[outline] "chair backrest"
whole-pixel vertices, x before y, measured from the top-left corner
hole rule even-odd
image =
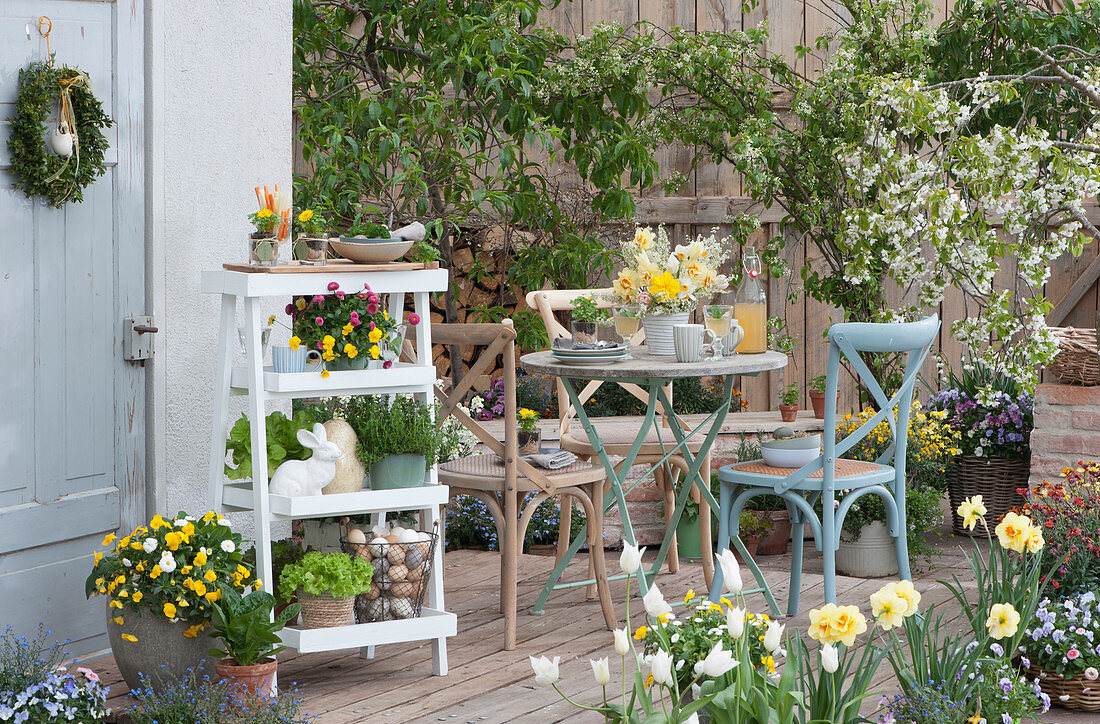
[[[436,419],[437,426],[441,426],[449,416],[453,416],[477,437],[481,443],[504,461],[507,478],[513,486],[517,473],[529,479],[549,493],[555,492],[556,484],[541,471],[518,456],[516,384],[515,330],[511,319],[505,319],[500,323],[453,324],[437,323],[432,325],[433,342],[448,345],[485,347],[484,351],[473,360],[469,371],[456,386],[446,393],[436,385],[435,394],[440,403]],[[459,407],[472,390],[476,380],[491,371],[497,358],[502,358],[503,371],[504,415],[504,440],[499,440],[482,425]]]
[[[549,339],[552,344],[554,339],[571,337],[571,332],[555,317],[555,312],[572,310],[574,298],[585,296],[594,298],[599,308],[607,308],[614,305],[607,297],[613,291],[610,287],[597,289],[543,290],[529,292],[525,298],[528,306],[536,310],[543,322]],[[569,431],[576,412],[570,402],[562,381],[558,378],[556,385],[559,413],[559,433],[564,434]],[[648,403],[648,394],[634,383],[615,383],[644,403]],[[581,392],[578,398],[585,403],[604,382],[594,379]],[[635,343],[644,339],[644,331],[640,331]],[[665,390],[671,401],[671,388]]]
[[[885,420],[891,429],[891,443],[876,462],[883,464],[893,463],[895,470],[895,485],[903,484],[905,479],[905,455],[896,456],[897,450],[906,451],[908,424],[914,387],[920,368],[928,354],[940,328],[939,316],[933,315],[915,322],[899,323],[842,323],[831,326],[828,333],[829,347],[826,378],[823,455],[816,460],[804,466],[777,485],[777,492],[786,491],[823,467],[823,486],[834,491],[834,463]],[[837,411],[836,406],[841,361],[846,361],[869,392],[878,409],[872,416],[840,441],[836,440]],[[892,353],[906,355],[902,382],[892,396],[888,397],[860,354],[865,353]]]

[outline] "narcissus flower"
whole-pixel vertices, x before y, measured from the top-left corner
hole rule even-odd
[[[977,521],[987,513],[986,507],[983,503],[983,495],[976,495],[964,500],[957,510],[958,515],[963,518],[963,525],[968,529],[973,530]]]
[[[1021,616],[1010,603],[997,603],[992,606],[986,622],[986,626],[991,637],[995,639],[1010,638],[1016,634]]]

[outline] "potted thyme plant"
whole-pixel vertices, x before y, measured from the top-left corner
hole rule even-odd
[[[825,419],[825,399],[826,375],[818,375],[810,380],[808,392],[815,418],[820,419]],[[837,397],[838,402],[840,394],[838,390]]]
[[[365,466],[369,468],[371,490],[417,487],[423,484],[425,471],[435,460],[440,440],[440,434],[434,422],[431,408],[412,396],[398,395],[390,405],[384,396],[361,396],[352,398],[346,407],[345,417],[355,430],[359,439],[358,456]]]
[[[284,608],[281,613],[272,615],[277,603],[275,596],[263,590],[254,590],[243,596],[234,589],[227,587],[222,589],[222,596],[211,609],[212,637],[220,639],[222,648],[214,648],[209,653],[217,659],[216,670],[221,679],[227,681],[239,698],[270,695],[277,666],[276,655],[284,649],[277,632],[298,615],[301,605],[294,603]]]

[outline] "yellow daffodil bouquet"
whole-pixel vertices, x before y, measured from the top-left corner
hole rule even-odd
[[[727,289],[729,285],[729,279],[718,271],[730,255],[726,239],[719,240],[716,235],[698,236],[688,244],[672,246],[664,227],[653,229],[638,227],[632,238],[620,244],[624,266],[612,283],[614,301],[624,304],[635,305],[646,315],[672,314],[693,310],[701,299],[710,297]]]
[[[328,294],[297,296],[286,308],[286,313],[291,317],[294,334],[289,343],[295,349],[301,344],[321,352],[327,370],[321,375],[326,377],[329,370],[364,369],[370,361],[378,361],[380,367],[389,368],[399,358],[404,338],[405,325],[391,318],[380,295],[372,291],[366,283],[361,290],[348,291],[341,289],[337,281],[327,284]],[[420,322],[418,314],[410,313],[407,321],[410,326]]]
[[[145,526],[140,526],[122,538],[110,533],[102,542],[109,552],[95,551],[93,569],[86,581],[86,596],[104,595],[109,597],[113,624],[122,626],[129,615],[155,615],[191,623],[184,635],[192,638],[209,625],[212,605],[222,598],[222,589],[242,590],[260,585],[243,559],[241,536],[231,530],[228,520],[212,511],[197,519],[181,511],[175,518],[165,518],[158,514]],[[131,634],[122,634],[125,640],[135,640]]]

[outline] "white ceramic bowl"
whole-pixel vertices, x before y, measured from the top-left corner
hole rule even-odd
[[[820,434],[799,438],[791,438],[769,441],[761,443],[761,452],[765,463],[774,467],[789,468],[799,468],[815,459],[821,452],[822,441]]]
[[[361,243],[346,241],[339,239],[330,239],[330,246],[341,256],[352,261],[362,263],[382,263],[395,261],[401,258],[412,246],[413,240],[374,241],[370,243]]]

